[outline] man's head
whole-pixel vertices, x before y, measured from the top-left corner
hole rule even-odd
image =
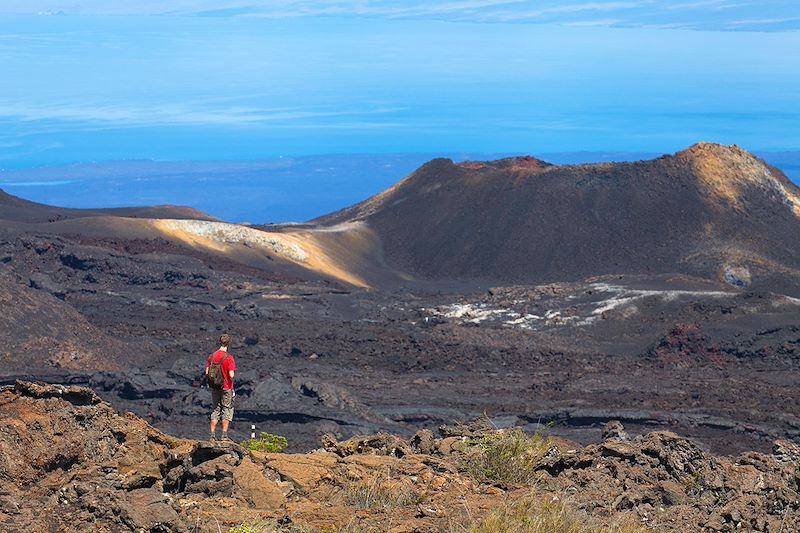
[[[219,343],[221,347],[228,347],[230,343],[231,338],[230,335],[226,334],[222,334],[219,338]]]

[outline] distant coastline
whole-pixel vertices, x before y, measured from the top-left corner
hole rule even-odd
[[[455,161],[496,159],[514,154],[445,153],[447,154],[343,154],[232,161],[112,161],[0,171],[0,189],[35,202],[78,208],[123,207],[146,205],[187,205],[230,222],[271,223],[309,220],[356,203],[390,186],[426,162],[437,157],[448,157]],[[531,154],[556,164],[632,161],[653,158],[658,154],[639,152],[579,152]],[[800,152],[757,152],[764,160],[780,169],[795,183],[800,184]],[[227,199],[222,204],[216,200],[221,196]]]

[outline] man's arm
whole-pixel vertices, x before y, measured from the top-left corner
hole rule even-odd
[[[229,372],[229,376],[232,380],[233,379],[235,374],[234,370],[230,370]]]

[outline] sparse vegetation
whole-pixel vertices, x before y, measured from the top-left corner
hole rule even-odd
[[[509,484],[527,484],[534,480],[537,466],[541,460],[553,446],[552,442],[538,433],[530,436],[518,429],[511,429],[496,432],[480,438],[467,441],[464,460],[464,469],[472,477],[479,480]]]
[[[491,513],[477,524],[464,528],[463,531],[470,533],[649,533],[649,530],[630,520],[619,521],[602,523],[587,516],[581,511],[572,508],[562,501],[542,500],[531,498],[525,498],[515,503]]]
[[[253,439],[248,439],[242,442],[241,445],[250,452],[257,451],[272,453],[277,453],[282,452],[288,448],[288,442],[286,438],[282,436],[274,435],[265,432],[261,432],[257,438]]]
[[[357,519],[352,519],[348,524],[342,527],[330,526],[321,528],[319,533],[381,533],[385,530],[375,526],[363,525]]]
[[[251,524],[241,524],[237,526],[229,529],[229,533],[264,533],[267,531],[262,526]]]
[[[362,509],[389,509],[421,503],[424,498],[424,494],[418,494],[411,488],[393,480],[375,478],[368,482],[362,481],[355,482],[344,487],[342,494],[345,503]]]
[[[684,489],[687,494],[693,496],[697,496],[701,494],[704,490],[705,486],[699,474],[695,472],[688,474],[682,479],[682,484]]]
[[[227,533],[316,533],[318,530],[309,528],[303,525],[290,522],[284,523],[275,519],[267,519],[243,523],[229,529]]]

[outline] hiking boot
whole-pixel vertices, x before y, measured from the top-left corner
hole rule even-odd
[[[231,440],[226,433],[223,433],[221,438],[219,440],[227,443],[232,442],[232,438]]]
[[[216,436],[217,435],[212,433],[209,438],[210,441],[215,441],[217,440]]]

